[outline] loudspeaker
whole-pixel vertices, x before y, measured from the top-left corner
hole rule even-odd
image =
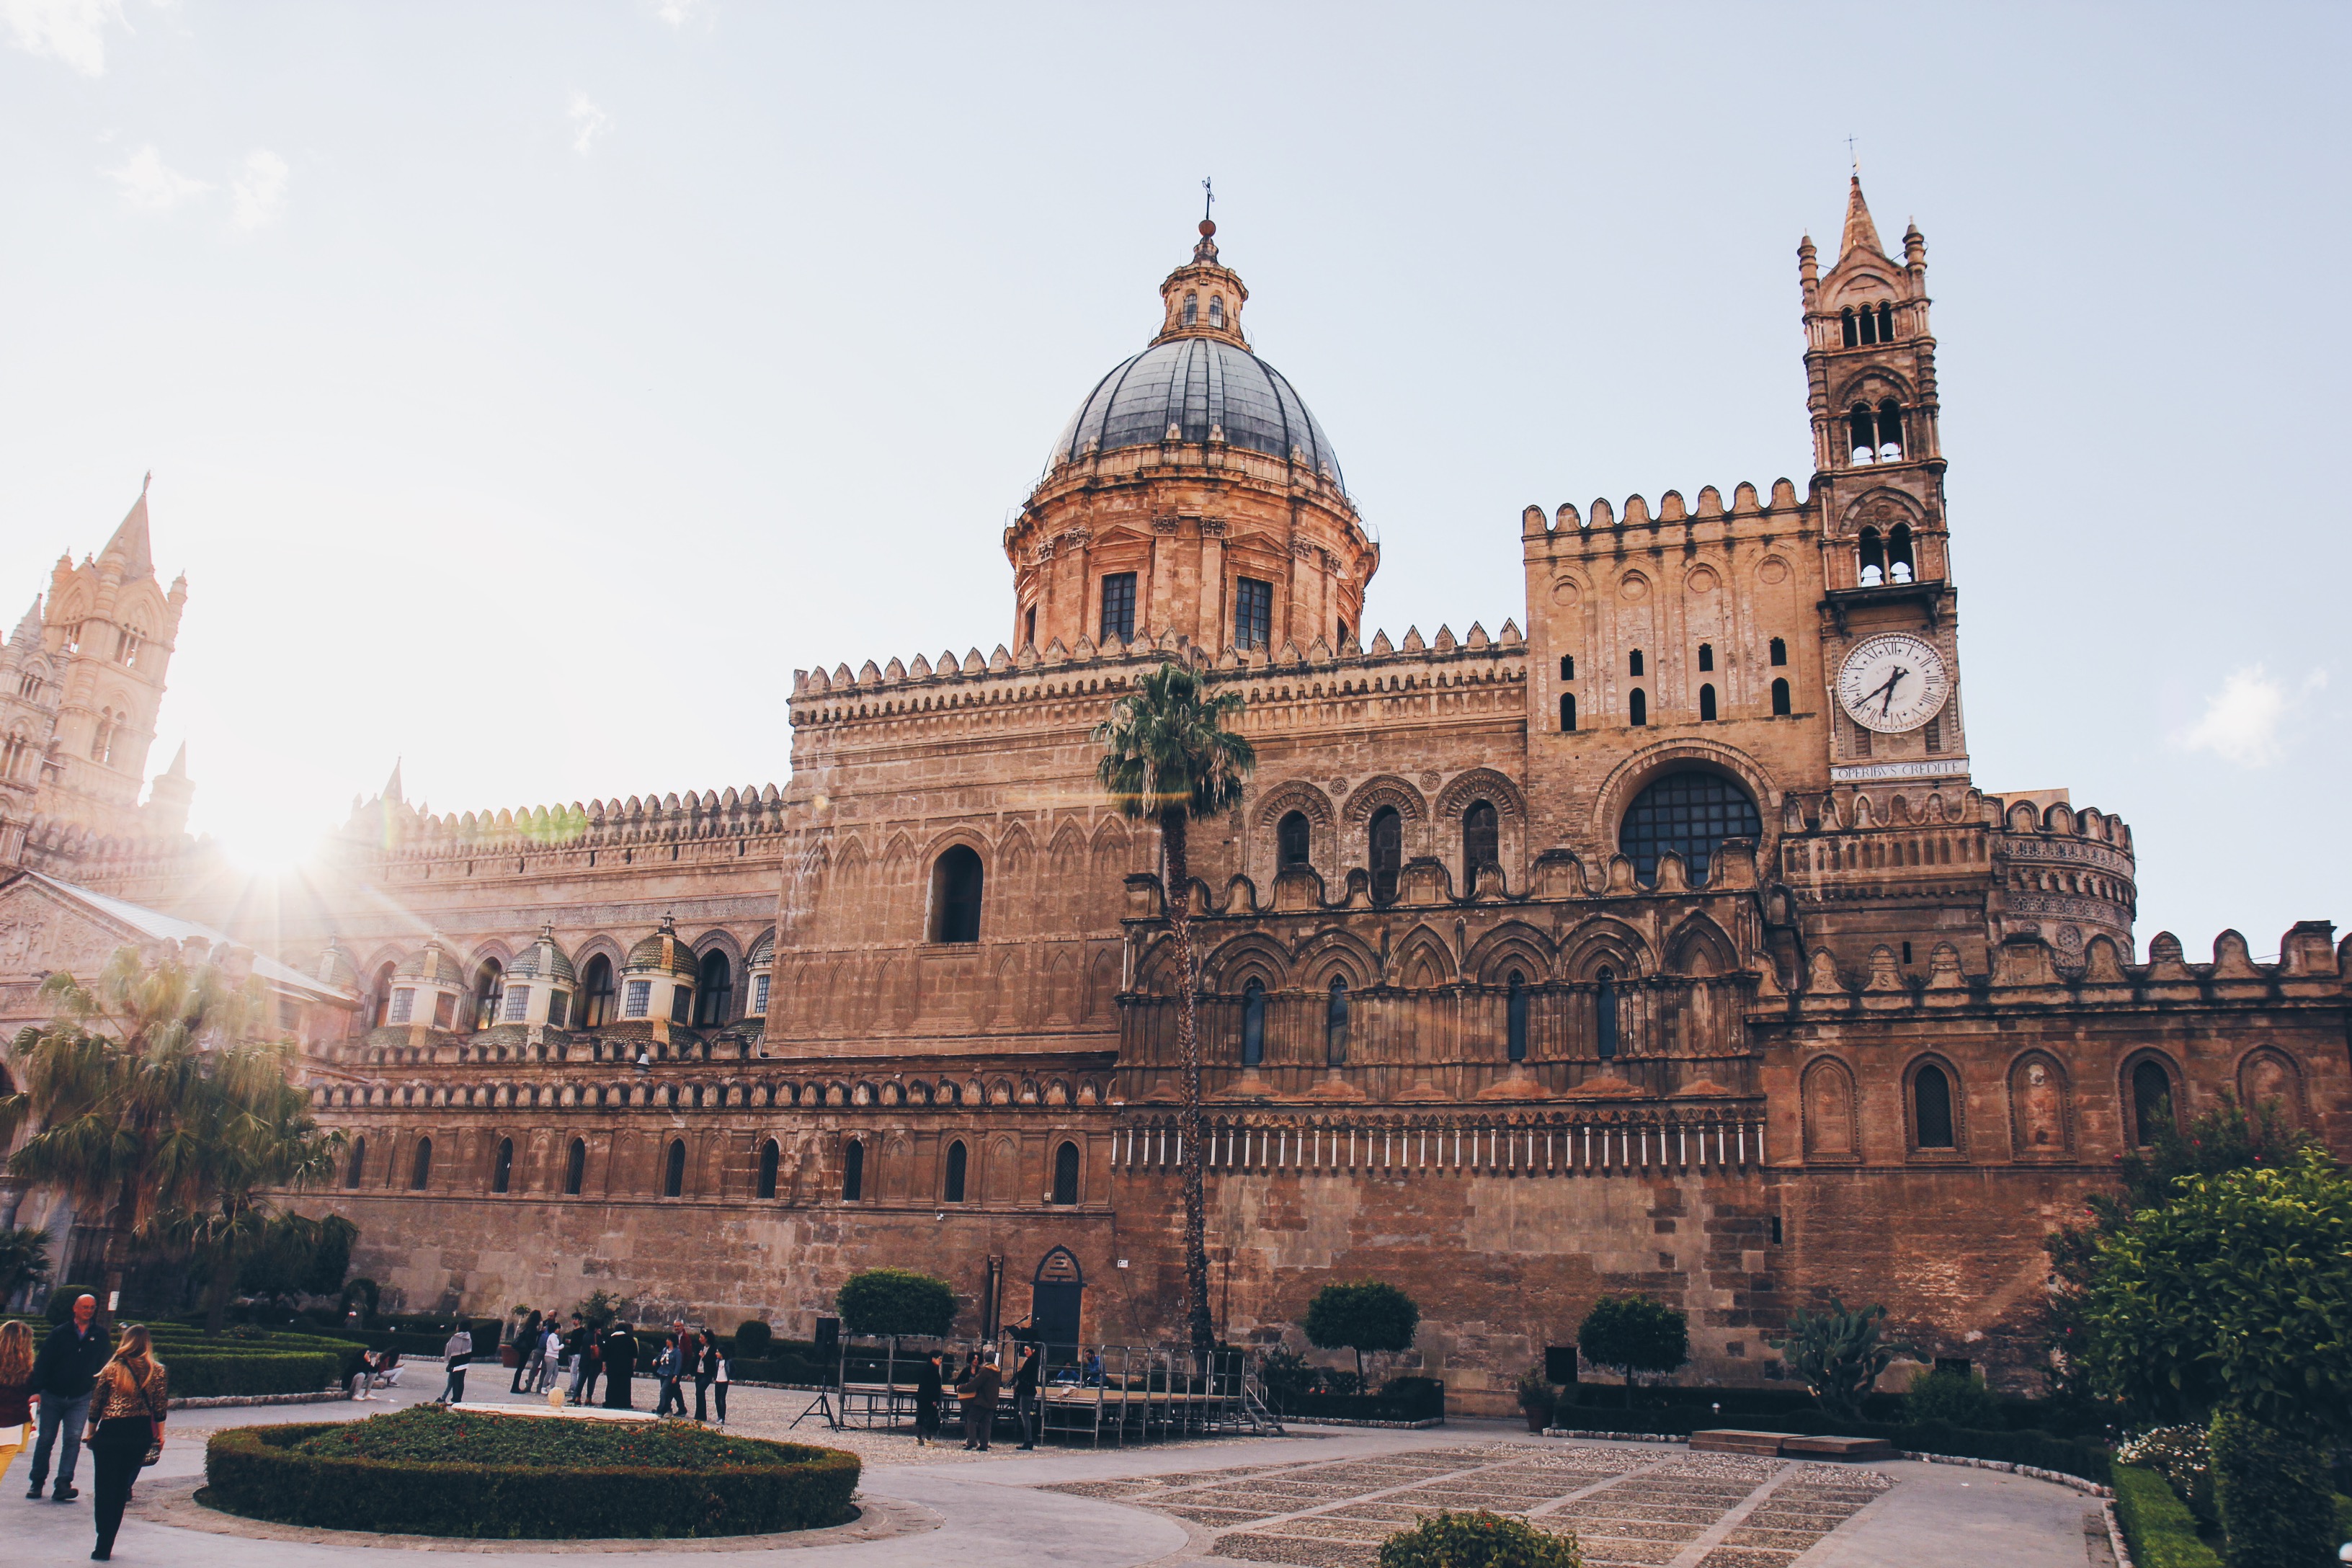
[[[814,1350],[820,1356],[831,1356],[838,1350],[839,1330],[839,1320],[835,1317],[819,1317],[815,1320],[814,1335]]]
[[[1579,1363],[1578,1346],[1573,1345],[1547,1347],[1545,1354],[1545,1375],[1548,1382],[1560,1385],[1570,1385],[1578,1383]]]

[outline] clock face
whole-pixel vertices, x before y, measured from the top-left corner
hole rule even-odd
[[[1870,637],[1849,650],[1838,676],[1837,691],[1842,706],[1855,722],[1876,732],[1895,733],[1915,730],[1939,713],[1949,693],[1949,679],[1944,660],[1936,647],[1917,637],[1892,632]]]

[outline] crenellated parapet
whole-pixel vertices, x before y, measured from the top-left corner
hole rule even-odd
[[[700,793],[637,795],[513,809],[436,815],[383,797],[357,805],[335,839],[344,856],[397,861],[455,859],[488,854],[530,855],[533,851],[635,847],[781,835],[786,828],[782,793],[772,784]]]

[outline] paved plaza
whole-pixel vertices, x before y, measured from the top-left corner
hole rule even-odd
[[[835,1531],[727,1542],[465,1542],[362,1537],[249,1524],[194,1508],[206,1435],[226,1426],[360,1417],[425,1399],[436,1387],[393,1391],[385,1402],[176,1411],[163,1461],[143,1476],[114,1560],[181,1568],[304,1568],[310,1564],[382,1565],[386,1550],[451,1551],[473,1556],[626,1555],[634,1565],[713,1565],[714,1558],[779,1560],[800,1568],[1171,1568],[1255,1563],[1290,1568],[1370,1568],[1384,1535],[1437,1510],[1485,1509],[1575,1532],[1595,1568],[2105,1568],[2104,1537],[2086,1537],[2097,1502],[2056,1485],[1990,1471],[1896,1461],[1849,1466],[1689,1452],[1678,1445],[1542,1440],[1484,1421],[1417,1431],[1299,1428],[1288,1438],[1228,1439],[1104,1449],[919,1448],[907,1435],[790,1427],[809,1394],[740,1388],[730,1431],[843,1446],[865,1460],[861,1521]],[[12,1565],[85,1563],[90,1548],[89,1476],[77,1505],[23,1500],[27,1458],[18,1457],[0,1501]],[[507,1402],[503,1380],[476,1377],[475,1398]]]

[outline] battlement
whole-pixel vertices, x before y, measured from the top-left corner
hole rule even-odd
[[[784,827],[784,804],[777,785],[640,796],[490,811],[427,815],[402,802],[379,798],[357,805],[337,837],[352,847],[385,853],[395,858],[415,858],[492,852],[631,845],[782,833]]]
[[[1772,484],[1769,503],[1760,500],[1755,485],[1744,480],[1735,487],[1731,506],[1727,510],[1717,489],[1711,485],[1701,488],[1695,509],[1687,507],[1679,491],[1664,491],[1654,515],[1644,498],[1637,493],[1624,500],[1622,518],[1607,499],[1595,499],[1588,514],[1580,514],[1573,504],[1563,502],[1549,519],[1541,507],[1530,504],[1522,510],[1522,537],[1531,546],[1538,542],[1557,543],[1566,539],[1585,540],[1607,531],[1720,521],[1727,526],[1749,521],[1796,523],[1810,507],[1810,495],[1801,500],[1792,481],[1783,477]]]
[[[869,658],[855,674],[845,662],[833,671],[795,669],[792,721],[797,726],[982,705],[1051,700],[1123,690],[1139,671],[1173,658],[1206,668],[1215,680],[1269,677],[1287,672],[1378,670],[1391,673],[1364,681],[1362,691],[1407,689],[1415,679],[1404,668],[1433,661],[1501,657],[1523,653],[1526,641],[1515,620],[1507,619],[1495,637],[1475,621],[1462,639],[1444,625],[1427,643],[1413,626],[1399,645],[1377,630],[1368,648],[1354,637],[1336,651],[1319,636],[1303,651],[1292,641],[1275,653],[1226,650],[1213,660],[1171,633],[1097,646],[1082,637],[1074,651],[1055,639],[1043,653],[1026,645],[1016,657],[1000,644],[989,657],[973,648],[961,659],[947,649],[936,664],[919,654],[909,666],[894,658],[881,669]],[[1343,675],[1330,695],[1354,695],[1356,684]]]
[[[1862,1013],[1877,1016],[1927,1016],[1974,1006],[2011,1010],[2039,1005],[2069,1010],[2189,1004],[2271,1005],[2297,1000],[2339,1004],[2352,971],[2352,936],[2336,944],[2332,921],[2298,921],[2282,936],[2278,959],[2269,963],[2255,963],[2241,932],[2226,929],[2214,939],[2210,963],[2189,964],[2178,937],[2167,931],[2151,939],[2146,963],[2130,963],[2126,946],[2102,933],[2085,942],[2079,962],[2069,962],[2037,934],[2011,934],[1995,947],[1988,973],[1965,973],[1958,949],[1948,942],[1936,944],[1926,980],[1904,974],[1892,948],[1882,943],[1872,951],[1866,973],[1848,973],[1826,947],[1812,951],[1796,993],[1781,994],[1771,965],[1764,965],[1756,1010],[1811,1020]]]

